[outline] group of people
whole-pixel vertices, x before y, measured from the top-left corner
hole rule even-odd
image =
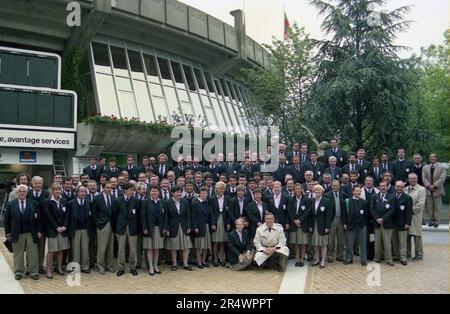
[[[119,168],[115,159],[111,158],[107,167],[105,158],[91,158],[82,175],[63,178],[56,174],[49,189],[44,189],[43,178],[36,176],[30,180],[28,174],[21,174],[6,206],[5,223],[6,236],[13,244],[15,276],[17,280],[23,278],[27,269],[32,279],[37,280],[40,273],[51,279],[55,273],[65,275],[63,264],[71,262],[79,263],[82,273],[89,273],[95,265],[99,273],[116,272],[117,276],[123,276],[128,261],[131,275],[138,275],[138,269],[147,266],[150,277],[161,273],[159,266],[162,259],[170,263],[172,271],[176,271],[181,263],[183,270],[192,271],[194,265],[199,268],[225,266],[240,271],[252,264],[263,267],[274,264],[280,272],[285,270],[289,256],[295,257],[295,267],[303,267],[306,261],[321,268],[335,261],[351,264],[355,255],[359,255],[362,266],[369,260],[379,263],[383,260],[392,267],[396,260],[406,266],[414,243],[414,261],[423,259],[422,232],[423,216],[425,208],[429,225],[437,228],[446,172],[444,166],[438,162],[435,154],[430,154],[428,166],[423,164],[420,155],[415,154],[412,161],[406,160],[404,148],[397,149],[397,160],[390,162],[386,153],[367,162],[363,148],[348,156],[332,139],[330,150],[326,151],[321,162],[316,152],[309,152],[306,144],[293,144],[291,153],[286,152],[285,145],[280,144],[279,168],[273,173],[265,173],[267,158],[248,151],[244,162],[238,163],[230,153],[224,161],[223,155],[212,156],[207,165],[201,165],[197,158],[179,157],[175,165],[169,166],[167,155],[161,154],[156,158],[144,157],[141,165],[135,165],[132,155],[127,157],[127,166]]]

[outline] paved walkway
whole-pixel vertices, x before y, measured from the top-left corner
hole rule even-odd
[[[81,274],[81,286],[71,286],[67,283],[73,283],[73,276],[63,277],[56,275],[52,281],[42,276],[40,280],[36,282],[29,278],[25,278],[18,282],[14,280],[12,270],[12,256],[2,244],[0,248],[0,293],[75,293],[79,294],[102,293],[189,293],[198,294],[209,293],[270,294],[279,293],[284,294],[323,293],[449,293],[449,258],[448,233],[442,232],[425,232],[424,236],[425,250],[425,259],[421,262],[411,262],[406,267],[399,264],[392,267],[382,264],[380,268],[380,286],[368,286],[367,281],[368,275],[375,274],[376,270],[360,266],[355,258],[355,264],[346,266],[339,263],[330,264],[324,269],[309,267],[294,267],[294,261],[290,260],[286,272],[282,274],[273,269],[261,269],[253,268],[240,272],[235,272],[223,267],[205,269],[201,270],[197,269],[191,272],[180,269],[174,273],[166,265],[160,266],[163,274],[150,277],[144,270],[140,271],[139,276],[134,277],[127,273],[119,279],[115,274],[109,273],[102,275],[95,272],[89,275]],[[0,239],[4,239],[3,229],[0,229]]]

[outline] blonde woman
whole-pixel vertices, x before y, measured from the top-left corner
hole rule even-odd
[[[252,249],[251,243],[249,238],[248,233],[244,228],[246,222],[244,218],[239,218],[235,220],[235,229],[231,231],[228,235],[228,250],[227,254],[231,269],[237,271],[242,270],[249,266],[252,262],[255,253]]]
[[[332,220],[333,211],[331,201],[323,196],[324,188],[320,185],[315,185],[313,189],[314,193],[314,198],[310,199],[311,220],[310,231],[312,234],[312,243],[314,247],[314,261],[312,266],[319,266],[324,269],[327,255],[327,249]],[[319,249],[321,252],[322,259],[320,259]]]
[[[225,244],[227,241],[227,234],[231,229],[231,223],[229,213],[229,207],[231,200],[229,197],[224,195],[226,184],[222,182],[217,182],[215,186],[215,195],[211,198],[212,212],[212,226],[211,228],[213,232],[212,234],[213,252],[213,264],[216,268],[219,264],[225,268]]]
[[[57,273],[62,276],[66,275],[62,269],[63,252],[70,248],[68,237],[69,213],[66,207],[66,201],[61,197],[62,191],[62,186],[58,183],[53,183],[51,187],[51,197],[44,204],[44,209],[47,225],[48,250],[47,259],[47,278],[51,279],[53,278],[52,269],[53,256],[56,254],[57,260]]]

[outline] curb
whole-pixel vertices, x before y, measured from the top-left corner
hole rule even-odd
[[[447,224],[445,225],[441,225],[437,228],[427,226],[423,226],[422,229],[423,231],[430,232],[449,232],[449,225]]]

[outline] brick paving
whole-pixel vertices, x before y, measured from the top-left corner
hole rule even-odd
[[[195,268],[193,272],[180,269],[174,273],[166,264],[160,267],[162,274],[151,277],[144,270],[140,270],[139,276],[135,277],[128,273],[119,278],[113,273],[101,275],[94,271],[89,275],[81,274],[81,287],[71,287],[67,285],[66,278],[55,274],[54,279],[50,280],[42,276],[40,280],[35,282],[28,278],[21,279],[20,283],[25,292],[38,294],[47,293],[82,293],[86,294],[95,293],[191,293],[195,294],[210,293],[232,293],[247,294],[278,293],[284,275],[272,269],[261,269],[253,268],[240,272],[235,272],[222,267],[199,270]],[[360,265],[357,257],[352,265],[345,266],[340,263],[329,264],[325,269],[309,267],[305,289],[305,293],[323,293],[327,294],[340,293],[350,294],[357,293],[414,293],[449,293],[449,245],[425,244],[425,259],[421,262],[410,262],[406,267],[397,263],[393,268],[381,263],[381,287],[369,287],[365,281],[370,271]],[[0,250],[8,264],[12,267],[12,255],[1,245]],[[4,231],[0,228],[0,239],[4,239]]]
[[[252,268],[238,273],[222,267],[204,269],[200,270],[196,268],[191,272],[180,268],[175,272],[171,270],[169,266],[161,265],[162,274],[150,277],[145,270],[140,270],[138,276],[134,277],[128,272],[119,278],[113,273],[100,274],[93,270],[91,274],[81,274],[81,287],[72,287],[67,285],[66,278],[55,273],[52,281],[43,276],[36,282],[28,278],[21,279],[20,283],[25,292],[38,294],[49,293],[79,294],[104,293],[134,293],[138,294],[157,293],[190,293],[194,294],[211,293],[249,294],[250,293],[261,294],[265,293],[274,294],[278,293],[283,277],[283,273],[279,273],[274,269],[264,269]],[[12,269],[12,256],[2,244],[0,251]],[[0,239],[4,239],[4,231],[0,228]]]
[[[319,269],[310,267],[309,269],[305,292],[311,294],[334,294],[338,293],[347,294],[354,294],[358,293],[369,294],[385,294],[389,293],[408,294],[444,294],[449,293],[449,249],[448,245],[438,245],[426,244],[424,247],[424,260],[420,262],[409,262],[407,266],[403,266],[397,262],[394,267],[383,264],[376,264],[381,266],[381,277],[380,286],[369,287],[367,284],[367,277],[371,272],[359,264],[359,258],[354,258],[354,264],[348,265],[344,265],[336,262],[323,269]]]

